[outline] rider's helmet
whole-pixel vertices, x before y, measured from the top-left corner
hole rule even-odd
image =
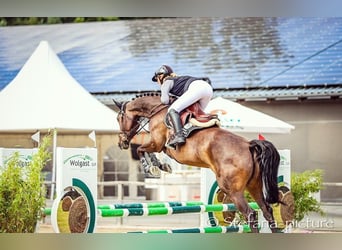
[[[156,75],[164,74],[164,76],[168,76],[172,74],[170,73],[173,73],[173,71],[171,67],[167,65],[162,65],[155,73],[153,77],[152,76],[152,81],[156,82],[157,81],[156,77],[158,76]]]

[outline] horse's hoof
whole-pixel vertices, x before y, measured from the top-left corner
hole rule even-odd
[[[147,173],[150,174],[155,177],[160,177],[161,174],[160,169],[156,166],[151,166],[147,169]]]
[[[159,170],[161,170],[168,173],[172,173],[172,169],[170,165],[166,163],[162,164],[161,164],[159,168],[161,169]]]

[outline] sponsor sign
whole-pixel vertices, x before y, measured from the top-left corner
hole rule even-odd
[[[37,153],[38,149],[36,148],[0,148],[0,175],[1,173],[1,168],[6,165],[8,161],[10,161],[16,151],[19,155],[19,163],[18,161],[19,166],[24,167],[28,166],[32,160],[34,154]]]
[[[97,148],[69,148],[57,147],[56,158],[56,189],[57,197],[53,204],[51,215],[53,228],[54,228],[55,232],[68,233],[90,233],[94,232],[96,223],[97,191]]]

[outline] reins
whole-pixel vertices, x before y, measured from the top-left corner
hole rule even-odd
[[[152,108],[151,113],[148,117],[145,117],[149,119],[152,117],[156,114],[160,112],[162,110],[168,107],[170,105],[168,105],[161,103]]]
[[[136,125],[127,133],[125,133],[127,137],[128,142],[129,141],[137,134],[142,130],[144,130],[148,132],[146,128],[145,130],[145,127],[149,122],[151,118],[162,110],[168,107],[168,105],[160,103],[161,104],[159,104],[152,108],[150,114],[149,114],[146,116],[139,117],[139,118],[137,121],[137,125]],[[119,111],[123,113],[121,114],[125,114],[125,111],[122,109]],[[126,105],[122,105],[123,108]],[[131,118],[129,117],[125,116],[128,118]],[[142,118],[144,119],[141,119]]]

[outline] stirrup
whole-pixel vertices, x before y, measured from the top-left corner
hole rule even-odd
[[[172,145],[168,144],[168,141],[165,145],[165,147],[170,148],[168,149],[176,150],[176,146],[174,145]]]
[[[186,139],[183,134],[182,131],[175,134],[176,135],[171,136],[169,141],[172,140],[176,141],[171,144],[181,145],[185,143]]]
[[[186,139],[183,137],[177,138],[182,141],[175,141],[173,142],[171,141],[176,139],[176,137],[174,135],[171,137],[170,138],[166,144],[167,147],[174,149],[176,149],[176,146],[179,146],[185,144]]]

